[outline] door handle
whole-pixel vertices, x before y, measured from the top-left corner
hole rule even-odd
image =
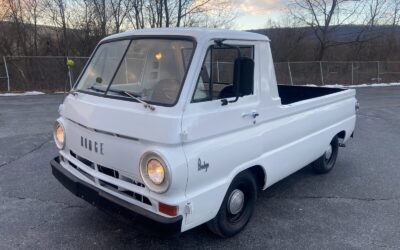
[[[255,111],[251,111],[253,112],[247,113],[242,114],[242,116],[243,118],[250,117],[254,119],[258,117],[259,115],[259,113]]]

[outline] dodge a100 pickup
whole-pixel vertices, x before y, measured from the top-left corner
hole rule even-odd
[[[130,31],[113,35],[103,39],[96,48],[73,88],[59,108],[60,116],[54,124],[54,138],[60,154],[51,163],[53,175],[71,192],[95,205],[111,204],[175,228],[182,232],[204,223],[215,233],[223,237],[230,237],[241,231],[249,221],[256,205],[257,193],[304,167],[309,165],[317,173],[326,173],[332,170],[338,156],[338,150],[353,135],[358,104],[353,89],[277,85],[269,38],[263,35],[245,32],[210,29],[165,28]]]

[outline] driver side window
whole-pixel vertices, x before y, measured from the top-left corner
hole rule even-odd
[[[215,100],[233,97],[235,96],[233,87],[234,81],[234,67],[235,61],[238,57],[238,53],[236,48],[210,46],[202,66],[201,69],[193,97],[192,102],[199,102]],[[253,54],[254,48],[253,46],[240,46],[241,57],[254,58]]]

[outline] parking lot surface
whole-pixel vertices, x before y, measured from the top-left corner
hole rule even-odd
[[[63,95],[51,95],[12,97],[0,97],[0,249],[160,249],[170,248],[213,249],[217,248],[230,249],[400,249],[400,87],[357,88],[357,97],[361,105],[354,139],[349,141],[346,148],[341,148],[335,169],[327,175],[316,175],[307,167],[260,193],[253,218],[242,233],[230,239],[221,239],[208,232],[204,225],[172,238],[167,238],[155,232],[155,225],[149,226],[138,216],[128,218],[104,212],[73,196],[52,176],[49,161],[58,154],[51,135],[52,125],[57,116],[57,107],[63,100]]]

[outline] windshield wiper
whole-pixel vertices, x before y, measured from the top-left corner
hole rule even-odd
[[[126,95],[139,102],[143,104],[145,108],[149,108],[152,111],[156,110],[154,109],[156,108],[152,105],[142,100],[137,97],[126,91],[121,91]]]
[[[92,85],[92,86],[88,88],[88,89],[103,93],[105,92],[105,90],[98,88]]]
[[[149,108],[152,111],[156,110],[154,109],[156,108],[152,105],[142,100],[136,96],[134,94],[127,91],[111,89],[111,88],[107,91],[109,91],[123,95],[127,96],[131,98],[144,105],[145,108]]]
[[[148,108],[153,111],[155,110],[155,107],[152,105],[140,99],[132,93],[131,93],[127,91],[112,89],[110,88],[108,91],[122,95],[128,96],[129,97],[144,105],[145,108]],[[107,92],[106,91],[106,90],[101,89],[94,86],[92,86],[88,88],[88,89],[103,93]]]

